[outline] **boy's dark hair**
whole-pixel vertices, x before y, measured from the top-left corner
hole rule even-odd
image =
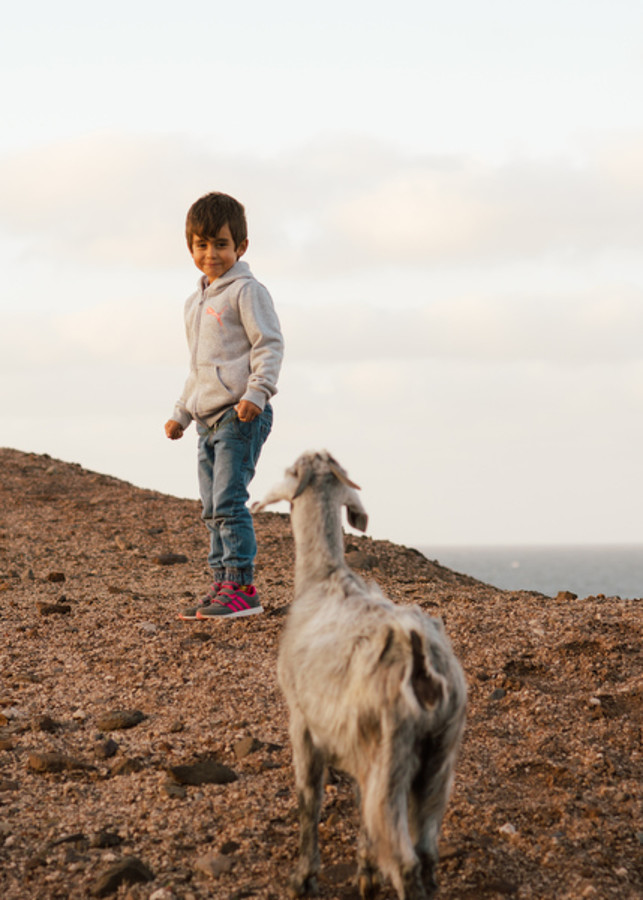
[[[192,243],[195,235],[207,239],[213,239],[227,223],[236,248],[247,239],[247,226],[245,210],[242,204],[232,197],[226,194],[217,192],[211,192],[198,199],[189,209],[186,220],[186,237],[189,249],[192,250]]]

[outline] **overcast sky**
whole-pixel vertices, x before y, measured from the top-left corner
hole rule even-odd
[[[304,449],[328,447],[362,486],[372,535],[412,545],[643,542],[643,252],[643,6],[635,0],[397,0],[330,0],[314,7],[296,0],[173,3],[113,0],[107,5],[26,0],[5,10],[0,43],[2,90],[0,105],[0,369],[3,388],[0,445],[50,455],[169,493],[196,497],[195,429],[173,443],[162,432],[188,371],[181,307],[199,278],[184,244],[184,218],[191,201],[211,189],[232,193],[245,203],[251,232],[247,262],[276,300],[287,344],[272,433],[252,489],[258,498]]]

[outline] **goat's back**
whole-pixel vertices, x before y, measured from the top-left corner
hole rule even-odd
[[[355,775],[361,766],[367,764],[372,749],[374,732],[390,732],[402,722],[421,733],[439,728],[453,720],[454,742],[459,738],[463,719],[466,690],[462,673],[440,621],[427,616],[417,607],[396,606],[374,586],[368,585],[348,570],[340,570],[323,583],[310,588],[294,600],[281,641],[278,670],[279,680],[292,714],[302,716],[314,742],[331,761]]]

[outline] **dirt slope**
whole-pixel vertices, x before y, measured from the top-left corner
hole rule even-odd
[[[263,513],[256,520],[259,548],[257,581],[266,615],[238,621],[196,624],[177,621],[175,612],[207,587],[206,538],[197,503],[159,494],[51,458],[0,449],[0,898],[14,900],[103,896],[172,900],[285,896],[284,880],[296,853],[297,827],[285,709],[274,675],[278,638],[292,593],[293,545],[287,516]],[[504,592],[452,572],[409,549],[350,535],[345,542],[351,565],[401,603],[416,603],[444,620],[469,682],[468,726],[441,841],[440,900],[511,898],[639,898],[642,894],[640,793],[641,760],[640,601]],[[349,782],[339,773],[330,773],[323,814],[321,898],[357,898],[353,883],[357,815]],[[219,784],[205,781],[222,775],[234,780]],[[389,886],[379,896],[394,900]]]

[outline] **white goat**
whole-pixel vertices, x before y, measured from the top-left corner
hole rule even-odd
[[[252,508],[254,512],[283,499],[291,502],[291,521],[296,546],[295,596],[281,641],[278,664],[279,681],[288,704],[300,822],[300,858],[289,884],[295,897],[316,892],[319,866],[318,830],[325,764],[349,773],[357,783],[361,812],[361,829],[358,850],[358,884],[362,899],[375,896],[377,868],[392,881],[400,900],[422,900],[434,892],[438,834],[451,787],[456,754],[465,722],[466,684],[440,620],[430,618],[417,607],[396,606],[375,585],[367,585],[345,564],[341,523],[341,506],[346,504],[350,525],[364,532],[368,517],[345,470],[326,452],[303,454],[285,474],[285,480]]]

